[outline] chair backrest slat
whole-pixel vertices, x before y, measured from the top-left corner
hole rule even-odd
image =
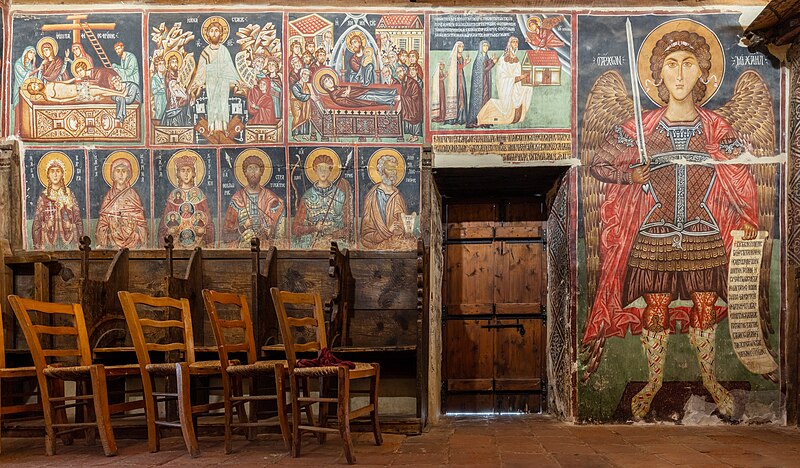
[[[34,363],[38,371],[41,371],[49,365],[47,357],[62,357],[73,356],[78,357],[77,365],[88,366],[92,364],[89,342],[83,311],[80,304],[66,304],[38,301],[9,294],[8,299],[20,324],[33,357]],[[54,326],[34,324],[31,317],[31,311],[52,314],[59,314],[71,318],[72,326]],[[71,335],[76,337],[75,348],[58,349],[52,348],[44,348],[40,334],[55,335]]]
[[[223,370],[227,367],[230,360],[229,354],[233,352],[246,352],[248,363],[254,363],[257,359],[257,354],[252,321],[247,301],[246,296],[204,289],[202,293],[206,310],[210,320],[218,350],[220,360]],[[221,320],[217,304],[233,306],[239,309],[239,318]],[[226,335],[225,330],[242,329],[242,341],[234,342]]]
[[[39,334],[60,335],[77,335],[78,331],[76,327],[60,326],[33,325],[35,331]]]
[[[195,362],[194,345],[190,307],[188,299],[184,298],[178,299],[167,297],[155,297],[140,293],[132,293],[128,291],[119,291],[119,296],[140,366],[143,370],[146,365],[151,363],[149,351],[181,351],[185,353],[184,360],[190,364]],[[142,327],[169,328],[178,328],[183,336],[183,342],[159,343],[150,343]],[[159,320],[141,317],[137,308],[140,305],[155,308],[163,308],[167,320]],[[168,318],[168,307],[180,311],[181,320],[174,320]]]
[[[144,327],[170,328],[172,327],[177,328],[183,328],[185,324],[181,321],[175,320],[157,320],[141,318],[139,320],[140,325]]]
[[[324,317],[321,298],[318,293],[294,293],[286,291],[282,291],[273,286],[270,290],[277,313],[285,349],[289,370],[294,369],[296,361],[296,353],[306,351],[317,351],[328,346],[325,330]],[[289,317],[286,307],[287,305],[300,306],[313,306],[313,316],[300,318],[294,317]],[[299,344],[295,343],[295,335],[292,328],[299,328],[312,329],[316,341]]]

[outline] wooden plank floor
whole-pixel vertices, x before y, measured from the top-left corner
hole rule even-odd
[[[800,430],[774,426],[730,426],[621,425],[579,426],[560,423],[543,416],[497,416],[472,418],[448,417],[429,432],[418,436],[384,435],[384,446],[376,447],[370,433],[357,433],[354,438],[358,466],[398,466],[575,467],[634,466],[651,468],[681,466],[791,467],[800,465]],[[119,456],[111,458],[104,457],[99,446],[88,447],[81,440],[68,447],[59,444],[55,457],[45,457],[42,438],[4,438],[0,464],[17,467],[34,466],[97,466],[101,465],[184,466],[218,465],[261,466],[270,464],[316,466],[346,466],[338,436],[329,436],[326,444],[320,445],[310,436],[305,436],[301,458],[289,458],[278,435],[265,435],[250,443],[242,437],[235,437],[233,454],[224,456],[222,437],[204,437],[200,438],[201,458],[192,460],[186,453],[181,438],[171,437],[163,440],[161,452],[148,454],[145,440],[119,439]]]

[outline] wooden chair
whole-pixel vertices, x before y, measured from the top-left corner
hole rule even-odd
[[[225,407],[225,454],[232,453],[231,436],[233,427],[246,427],[248,440],[255,439],[255,427],[275,426],[275,420],[258,422],[258,403],[262,401],[276,401],[278,422],[284,442],[289,447],[289,431],[285,401],[285,375],[286,361],[272,360],[258,361],[252,321],[245,296],[203,289],[202,293],[206,310],[209,316],[218,350],[221,364]],[[262,384],[265,376],[274,377],[276,393],[272,395],[257,395],[257,384]],[[219,305],[231,309],[239,309],[238,317],[221,319]],[[231,353],[247,353],[247,363],[231,365]],[[244,396],[242,382],[245,378],[249,379],[249,394]],[[233,423],[233,411],[235,407],[239,423]],[[249,419],[244,405],[250,401]],[[240,339],[236,340],[230,335],[240,334]],[[261,382],[257,382],[257,377],[261,377]]]
[[[106,457],[118,454],[110,419],[110,415],[142,407],[141,401],[125,402],[114,405],[108,404],[107,379],[138,374],[137,366],[106,366],[92,363],[85,321],[80,304],[61,304],[21,298],[11,294],[8,299],[22,328],[34,360],[45,424],[45,446],[47,455],[55,454],[55,437],[80,430],[86,431],[87,441],[94,442],[94,428],[97,428]],[[83,391],[76,391],[76,396],[52,396],[52,380],[75,381]],[[31,311],[43,314],[57,314],[73,324],[56,326],[33,324]],[[68,423],[62,415],[62,410],[70,407],[83,408],[87,418],[94,416],[95,422],[80,422]],[[73,366],[63,366],[58,363],[49,363],[48,359],[53,357],[64,358],[74,357],[78,362]],[[53,335],[53,342],[59,342],[60,348],[44,347],[40,335]],[[68,348],[64,342],[70,335],[75,337],[75,348]]]
[[[13,404],[11,398],[4,394],[2,386],[4,381],[9,381],[36,380],[36,369],[34,366],[26,367],[19,367],[7,368],[6,365],[4,329],[2,325],[2,315],[0,315],[0,454],[2,451],[2,431],[3,425],[2,416],[30,413],[42,413],[41,397],[38,392],[34,393],[36,396],[36,401],[31,403],[21,403]],[[54,396],[63,396],[63,387],[59,393]]]
[[[378,416],[379,364],[355,363],[354,369],[343,366],[297,367],[297,352],[319,351],[327,346],[322,302],[318,293],[294,293],[283,291],[273,287],[270,291],[276,308],[286,352],[293,409],[302,404],[315,402],[320,404],[320,413],[319,424],[300,425],[300,411],[292,411],[292,457],[299,457],[301,443],[300,436],[303,431],[320,433],[320,442],[324,441],[324,434],[339,432],[343,441],[345,456],[350,464],[355,463],[350,430],[350,420],[370,414],[376,445],[382,445],[382,439]],[[299,390],[301,386],[301,380],[318,376],[323,383],[327,377],[338,377],[338,392],[335,398],[322,396],[327,394],[323,385],[319,397],[301,396]],[[350,381],[363,378],[370,378],[369,405],[350,411]],[[338,429],[327,427],[327,407],[329,403],[337,404]],[[312,308],[312,317],[289,317],[286,305],[296,308]],[[295,328],[301,328],[299,335],[306,336],[309,331],[316,340],[300,344],[295,342]]]
[[[221,373],[220,361],[195,361],[195,349],[190,308],[188,299],[177,299],[166,297],[156,297],[120,290],[119,296],[130,331],[141,373],[144,393],[148,433],[148,447],[151,452],[157,452],[160,448],[160,435],[158,426],[173,427],[180,427],[187,449],[192,457],[200,456],[195,427],[196,417],[200,414],[224,407],[224,403],[200,404],[192,404],[190,380],[193,375],[215,375]],[[158,419],[158,403],[177,400],[179,422]],[[150,351],[183,353],[183,360],[179,362],[152,363],[150,355]],[[173,375],[176,379],[176,392],[155,392],[155,379],[161,377],[167,379]],[[175,309],[179,311],[181,319],[169,319],[169,309]],[[144,318],[137,306],[149,309],[151,313],[146,313]],[[148,318],[147,315],[167,316],[163,320]],[[145,327],[156,330],[146,334],[143,329]],[[152,310],[160,308],[161,312]]]

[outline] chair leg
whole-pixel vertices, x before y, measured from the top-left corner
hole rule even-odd
[[[375,369],[375,375],[370,380],[370,404],[374,405],[371,414],[372,427],[376,445],[380,446],[383,442],[382,435],[380,430],[378,397],[380,376],[380,367],[378,363],[372,363],[372,365]]]
[[[224,449],[225,454],[229,454],[232,453],[232,418],[233,406],[230,399],[232,395],[231,383],[230,382],[230,377],[223,376],[223,380],[225,413],[224,417],[225,431],[224,438],[225,436]],[[237,413],[239,412],[239,408],[237,405]]]
[[[90,367],[90,373],[95,416],[98,430],[103,448],[106,456],[113,456],[117,455],[117,448],[110,419],[107,387],[105,370],[103,364],[97,364]]]
[[[45,376],[40,375],[39,379],[40,389],[40,396],[42,403],[43,412],[45,427],[45,449],[46,455],[51,456],[55,454],[55,431],[53,427],[53,417],[55,410],[49,396],[49,379]]]
[[[246,419],[249,423],[256,423],[258,420],[258,401],[252,401],[251,399],[250,404],[249,413],[245,412]],[[256,379],[252,375],[249,379],[249,384],[248,395],[256,395]],[[247,427],[247,440],[251,441],[255,440],[257,431],[255,427]],[[245,402],[243,401],[240,408],[245,411]],[[243,391],[240,378],[240,394],[243,395]]]
[[[156,423],[158,416],[158,404],[155,396],[152,395],[154,388],[154,380],[146,371],[142,371],[142,377],[143,389],[145,404],[146,421],[148,438],[148,450],[152,453],[160,451],[160,436],[158,427]]]
[[[51,388],[49,395],[56,397],[64,397],[65,395],[64,382],[59,379],[50,381]],[[53,415],[56,423],[61,424],[66,424],[68,420],[65,407],[56,411]],[[71,432],[62,435],[61,437],[62,443],[66,446],[72,445],[74,438]],[[38,397],[40,403],[44,406],[42,399],[41,392]]]
[[[291,441],[292,439],[287,418],[287,409],[285,399],[285,369],[282,364],[278,364],[275,368],[276,403],[280,427],[283,440],[287,450],[291,450]]]
[[[338,373],[338,421],[340,434],[342,439],[346,458],[349,464],[355,464],[355,456],[352,445],[349,420],[349,388],[350,384],[349,375],[349,369],[344,366],[339,366]]]
[[[301,421],[300,414],[301,408],[298,400],[299,394],[299,378],[290,374],[289,378],[290,382],[290,389],[292,409],[292,422],[291,457],[298,457],[300,454],[300,427]]]
[[[319,427],[327,427],[327,423],[329,412],[329,403],[325,402],[319,402]],[[330,378],[324,376],[319,378],[319,393],[320,397],[328,397],[330,392]],[[317,432],[317,436],[319,444],[324,444],[326,440],[326,432]]]
[[[98,421],[97,416],[94,411],[93,406],[88,403],[82,406],[83,415],[82,422]],[[76,382],[76,390],[79,389],[81,390],[75,393],[82,396],[93,394],[93,382],[81,381],[83,382]],[[85,442],[87,446],[95,446],[97,438],[97,427],[88,427],[84,430],[85,436]],[[76,407],[76,413],[78,410]]]
[[[195,432],[191,403],[189,366],[187,362],[176,363],[176,369],[178,401],[178,411],[183,437],[188,451],[192,457],[198,457],[200,452]]]

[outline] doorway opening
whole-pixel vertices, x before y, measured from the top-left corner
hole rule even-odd
[[[537,413],[546,411],[547,391],[546,349],[547,283],[546,225],[550,201],[556,192],[560,181],[569,168],[565,166],[503,168],[442,168],[434,170],[434,179],[442,196],[443,268],[442,295],[442,405],[444,414]]]

